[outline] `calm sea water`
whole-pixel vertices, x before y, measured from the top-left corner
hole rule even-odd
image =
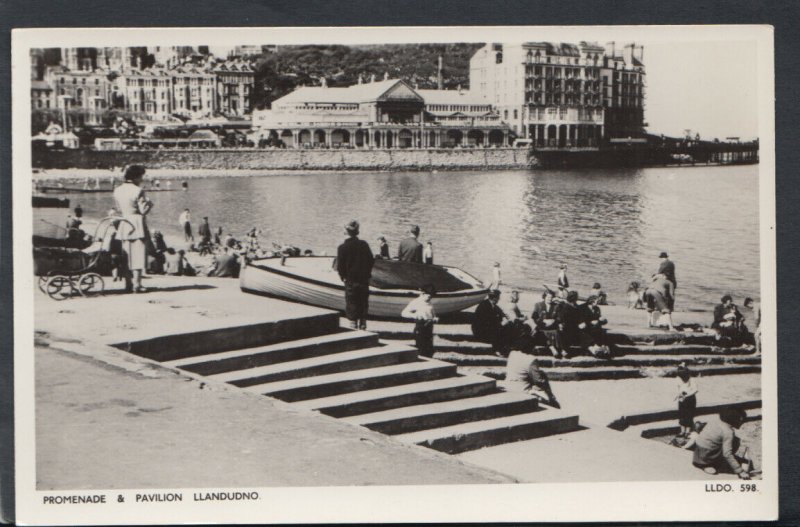
[[[422,242],[432,240],[437,263],[457,266],[489,282],[493,260],[501,262],[504,282],[526,291],[541,291],[543,283],[554,284],[560,263],[566,263],[571,284],[581,292],[587,292],[595,281],[601,283],[612,301],[624,303],[627,284],[634,279],[643,282],[657,269],[659,252],[666,249],[676,264],[679,283],[677,309],[707,308],[729,291],[739,303],[746,296],[759,296],[758,165],[745,166],[611,170],[452,172],[428,173],[322,173],[191,179],[189,191],[152,193],[155,206],[148,221],[152,228],[179,236],[178,214],[186,207],[192,209],[195,229],[202,216],[209,216],[212,228],[222,225],[237,238],[253,225],[263,229],[262,241],[294,245],[332,254],[344,237],[343,224],[355,217],[362,223],[362,235],[377,252],[377,236],[387,236],[393,255],[409,224],[419,224]],[[69,196],[91,216],[100,216],[113,204],[110,194]]]

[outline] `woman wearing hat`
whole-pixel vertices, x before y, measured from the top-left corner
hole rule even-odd
[[[679,424],[681,428],[680,435],[687,438],[694,428],[694,421],[696,406],[696,395],[698,391],[697,385],[695,381],[692,377],[691,372],[685,364],[681,364],[677,369],[677,386],[678,392],[675,399],[678,401],[678,408]]]
[[[125,170],[123,183],[115,189],[113,193],[117,208],[125,221],[120,222],[119,231],[119,237],[123,244],[123,251],[127,256],[129,273],[125,278],[127,292],[144,292],[145,290],[141,283],[142,275],[146,265],[146,240],[149,235],[145,218],[152,207],[152,202],[145,197],[141,184],[145,173],[145,168],[141,165],[130,165]]]

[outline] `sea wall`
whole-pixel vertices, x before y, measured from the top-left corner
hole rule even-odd
[[[317,170],[402,170],[511,169],[526,168],[535,165],[535,159],[529,156],[529,150],[522,148],[478,148],[470,149],[347,150],[333,149],[296,150],[290,149],[207,149],[185,150],[131,150],[109,151],[83,150],[53,150],[34,152],[34,168],[49,169],[104,169],[132,164],[143,164],[153,169],[261,170],[265,169],[286,170],[296,169]]]

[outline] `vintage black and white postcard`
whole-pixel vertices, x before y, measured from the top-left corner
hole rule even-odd
[[[461,27],[413,28],[24,29],[13,32],[13,126],[17,522],[26,524],[305,523],[310,522],[768,520],[778,515],[773,36],[770,26],[748,26]]]

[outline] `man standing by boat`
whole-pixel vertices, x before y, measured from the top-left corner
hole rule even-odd
[[[410,229],[409,236],[401,241],[398,250],[398,259],[402,261],[419,263],[423,263],[423,245],[418,240],[420,232],[419,226],[413,225]]]
[[[337,270],[345,286],[346,315],[353,329],[366,329],[366,317],[368,310],[369,284],[374,262],[373,254],[367,242],[358,238],[360,226],[357,220],[353,220],[344,227],[349,237],[337,249]]]

